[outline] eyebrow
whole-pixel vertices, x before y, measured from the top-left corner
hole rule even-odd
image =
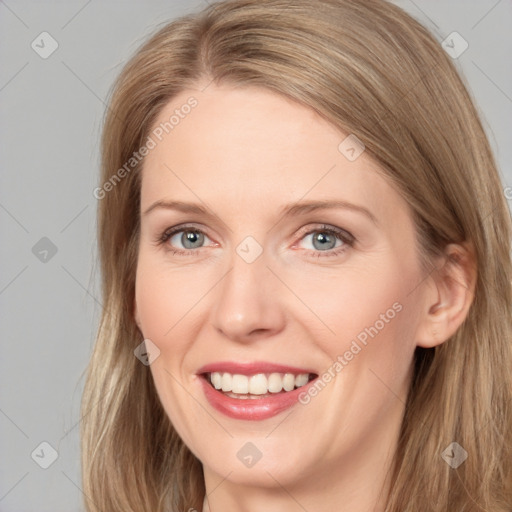
[[[345,201],[339,200],[321,200],[317,201],[312,201],[298,202],[283,206],[280,210],[280,216],[287,217],[298,215],[303,215],[314,211],[328,209],[344,209],[354,211],[362,214],[369,218],[374,224],[378,224],[376,217],[369,210],[362,206]],[[180,211],[184,213],[189,213],[203,215],[209,217],[215,217],[208,210],[199,204],[195,203],[188,203],[180,201],[168,201],[160,200],[155,202],[144,211],[142,215],[146,215],[154,210],[160,208]]]

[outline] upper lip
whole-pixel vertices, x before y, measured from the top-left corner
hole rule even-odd
[[[301,368],[293,366],[276,364],[264,361],[257,362],[245,363],[226,361],[220,361],[218,362],[210,363],[203,366],[197,371],[197,374],[201,374],[217,372],[226,372],[231,374],[252,375],[263,373],[290,373],[295,375],[304,374],[315,374],[317,373],[310,368]]]

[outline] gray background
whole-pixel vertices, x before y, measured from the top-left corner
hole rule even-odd
[[[95,241],[95,211],[97,202],[92,193],[98,182],[98,146],[105,99],[112,82],[126,60],[159,23],[206,6],[205,0],[185,1],[61,1],[35,2],[8,0],[0,3],[0,146],[1,150],[0,219],[0,316],[2,351],[0,376],[0,512],[83,510],[79,460],[79,404],[87,365],[101,309]],[[469,43],[469,48],[456,60],[477,103],[499,163],[504,187],[512,185],[512,146],[510,139],[512,124],[512,37],[512,3],[508,0],[439,1],[405,0],[396,2],[431,29],[440,42],[455,30]],[[30,45],[45,30],[59,43],[56,51],[44,60]],[[51,462],[51,449],[41,443],[48,442],[58,453],[57,459],[46,470],[37,465]],[[51,48],[47,38],[44,49]]]

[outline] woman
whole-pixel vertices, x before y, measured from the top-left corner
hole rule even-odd
[[[94,192],[99,201],[99,235],[105,307],[83,397],[82,462],[86,509],[116,511],[314,510],[356,512],[509,511],[512,502],[511,397],[511,222],[499,175],[477,113],[448,55],[425,29],[394,5],[375,0],[227,1],[168,24],[149,40],[126,65],[115,86],[105,121],[101,185]]]

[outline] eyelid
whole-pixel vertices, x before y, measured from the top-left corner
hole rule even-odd
[[[328,233],[330,234],[342,242],[340,246],[331,248],[326,250],[302,249],[302,252],[305,253],[308,258],[313,257],[317,259],[325,257],[327,262],[331,261],[335,261],[353,248],[357,240],[351,233],[341,228],[330,225],[322,224],[315,227],[304,228],[297,241],[290,247],[295,250],[300,243],[308,236],[315,233]]]
[[[208,230],[201,227],[197,227],[192,223],[183,223],[185,224],[180,224],[167,228],[163,231],[162,236],[166,236],[171,235],[171,236],[181,231],[196,231],[204,234],[208,236]]]
[[[352,247],[357,240],[351,233],[341,228],[323,223],[318,223],[316,226],[309,224],[300,229],[294,237],[298,237],[291,247],[294,248],[307,236],[314,233],[325,232],[331,233],[343,242],[342,246],[324,251],[320,251],[309,249],[303,249],[308,253],[312,253],[316,256],[334,256],[338,255]],[[218,244],[208,233],[207,229],[197,227],[192,223],[186,223],[173,226],[166,229],[156,237],[156,245],[166,245],[169,240],[175,235],[181,232],[190,231],[201,233],[212,241],[218,246]],[[166,248],[170,251],[176,254],[185,254],[192,255],[202,249],[208,248],[205,246],[194,249],[183,249],[171,247]]]
[[[305,226],[299,230],[298,234],[300,241],[307,235],[317,232],[331,232],[337,235],[341,238],[346,238],[347,240],[356,241],[355,237],[349,232],[345,229],[323,223],[319,223],[311,228],[311,225]]]
[[[167,228],[162,232],[158,233],[154,241],[155,245],[164,245],[175,235],[181,232],[188,231],[192,231],[197,232],[202,234],[218,245],[209,234],[207,229],[200,228],[190,223],[183,223],[185,224],[180,224]],[[176,249],[172,248],[177,252],[183,251],[184,252],[191,252],[199,250],[197,249],[193,250],[189,249]]]

